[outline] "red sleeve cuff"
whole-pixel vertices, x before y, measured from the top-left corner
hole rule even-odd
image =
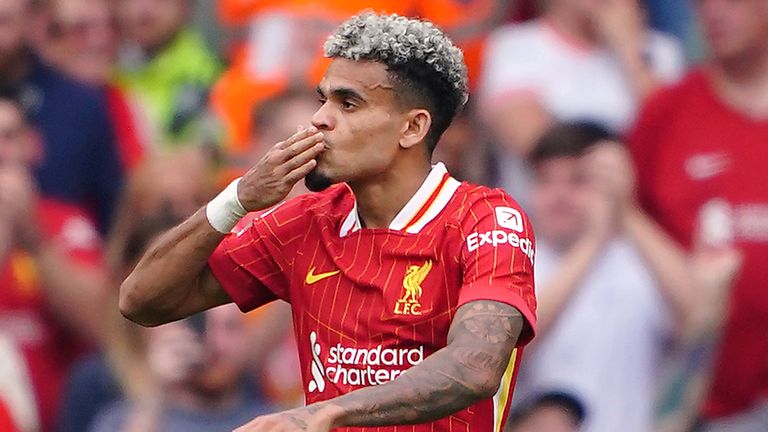
[[[535,314],[529,307],[526,301],[519,296],[497,287],[490,286],[474,287],[470,290],[464,289],[458,299],[457,308],[473,301],[486,300],[495,301],[509,305],[517,309],[526,321],[521,334],[517,342],[517,346],[521,347],[528,344],[534,338],[536,329],[536,318]]]
[[[250,311],[262,305],[277,299],[275,295],[270,295],[270,291],[259,283],[254,277],[232,259],[227,252],[217,250],[211,256],[208,261],[208,265],[215,278],[237,306],[244,312]]]

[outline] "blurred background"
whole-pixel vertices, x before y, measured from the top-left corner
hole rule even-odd
[[[116,309],[118,286],[150,240],[194,212],[299,125],[308,125],[318,104],[314,89],[328,63],[321,55],[322,40],[343,20],[364,8],[426,18],[440,25],[464,50],[472,92],[469,104],[444,135],[434,154],[459,179],[504,188],[531,214],[537,234],[538,336],[526,352],[506,429],[513,432],[768,431],[768,247],[768,0],[0,0],[0,431],[82,432],[97,431],[185,432],[230,430],[257,415],[302,404],[303,394],[288,305],[276,303],[245,316],[230,305],[160,328],[143,329],[124,320]]]

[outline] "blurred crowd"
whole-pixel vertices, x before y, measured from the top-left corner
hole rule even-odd
[[[148,329],[128,323],[117,311],[117,289],[149,241],[196,210],[300,125],[308,126],[318,104],[314,88],[328,63],[321,55],[322,40],[344,19],[365,8],[427,18],[442,27],[464,49],[473,94],[468,105],[443,136],[434,155],[458,179],[505,188],[531,215],[537,234],[538,335],[525,353],[508,422],[508,432],[763,432],[768,430],[768,272],[763,271],[768,251],[768,0],[215,0],[215,17],[194,0],[0,0],[0,430],[9,432],[176,431],[227,431],[260,414],[302,404],[303,390],[288,306],[279,302],[244,316],[230,304],[169,325]],[[299,183],[292,194],[307,193]]]

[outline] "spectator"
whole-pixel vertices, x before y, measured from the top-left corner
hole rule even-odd
[[[31,0],[5,0],[0,3],[0,94],[13,95],[19,100],[42,136],[43,142],[42,160],[35,173],[42,193],[79,206],[93,214],[101,232],[106,232],[122,181],[122,172],[103,95],[95,88],[70,80],[41,62],[28,48],[25,38],[32,17]]]
[[[0,333],[11,340],[21,351],[28,369],[42,432],[50,431],[57,406],[62,380],[72,363],[88,344],[102,340],[100,329],[102,302],[106,279],[101,263],[101,245],[94,223],[83,211],[73,205],[38,195],[33,178],[33,163],[39,154],[39,145],[31,128],[26,124],[21,109],[14,101],[0,98],[0,288]]]
[[[530,156],[534,171],[533,207],[537,223],[538,243],[536,265],[539,325],[537,338],[521,369],[518,389],[524,394],[527,389],[562,388],[582,400],[589,414],[583,429],[589,432],[648,432],[654,425],[655,391],[659,383],[657,372],[663,360],[665,344],[684,328],[692,315],[695,295],[686,257],[633,203],[634,181],[628,152],[608,133],[598,126],[577,123],[555,126],[544,135]]]
[[[129,170],[134,168],[142,158],[148,139],[138,127],[137,107],[132,107],[121,90],[113,83],[117,50],[117,38],[113,7],[105,0],[49,0],[50,37],[47,43],[48,61],[59,69],[75,79],[103,89],[111,120],[114,127],[122,161],[125,168]]]
[[[142,400],[121,402],[101,413],[90,430],[94,432],[106,431],[111,432],[124,431],[183,432],[231,430],[259,415],[268,412],[270,408],[257,398],[248,388],[245,376],[248,348],[248,331],[244,318],[235,305],[225,305],[187,320],[149,329],[147,333],[146,361],[156,388]]]
[[[574,396],[565,392],[550,391],[534,395],[531,399],[526,401],[510,413],[509,432],[578,432],[584,420],[586,414],[583,404]]]
[[[117,7],[119,24],[125,39],[125,46],[121,53],[119,81],[130,97],[134,98],[149,118],[150,138],[154,146],[175,146],[204,141],[212,138],[213,130],[206,112],[209,89],[219,73],[221,66],[216,56],[207,46],[201,35],[189,24],[194,0],[121,0]]]
[[[632,122],[636,106],[660,82],[674,81],[683,71],[683,58],[676,41],[647,29],[637,0],[582,1],[574,0],[549,0],[542,18],[526,23],[502,27],[491,36],[486,52],[480,93],[483,116],[502,148],[500,160],[500,184],[526,206],[530,188],[530,179],[524,159],[543,132],[555,121],[590,121],[604,125],[614,132],[621,132]]]
[[[108,242],[107,255],[110,267],[116,271],[121,271],[124,260],[123,256],[125,244],[129,236],[145,218],[166,212],[176,218],[183,219],[194,212],[214,195],[211,157],[202,148],[191,147],[175,150],[161,151],[147,158],[136,168],[127,184],[116,214],[114,226]]]
[[[767,279],[764,265],[768,260],[768,189],[764,185],[765,163],[768,159],[768,39],[768,2],[764,0],[727,1],[723,0],[700,0],[697,6],[711,58],[705,65],[690,72],[679,84],[661,91],[648,100],[631,135],[630,141],[638,168],[641,199],[648,210],[681,244],[714,252],[739,250],[743,258],[743,265],[730,293],[721,342],[717,344],[718,332],[709,332],[692,353],[698,372],[707,367],[700,354],[716,346],[713,377],[701,413],[705,421],[704,431],[768,431],[768,337],[768,314]]]
[[[68,380],[62,400],[62,407],[56,428],[57,432],[79,432],[88,431],[98,414],[106,408],[124,399],[137,400],[146,396],[151,385],[143,357],[144,335],[120,315],[117,309],[117,300],[116,295],[109,298],[105,316],[105,327],[108,334],[103,350],[83,359],[74,365]],[[115,283],[123,279],[133,267],[148,243],[165,230],[176,224],[179,218],[171,214],[165,209],[157,209],[156,214],[142,215],[131,227],[120,247],[120,257],[124,260],[115,267]]]

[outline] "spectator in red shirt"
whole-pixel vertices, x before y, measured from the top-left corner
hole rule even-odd
[[[646,207],[671,234],[684,244],[708,249],[714,252],[738,249],[743,257],[742,268],[731,289],[721,341],[715,352],[712,380],[701,413],[705,421],[704,431],[768,431],[768,274],[763,270],[768,257],[768,189],[765,185],[765,168],[768,161],[768,16],[768,0],[699,0],[698,6],[701,22],[711,53],[710,61],[690,73],[680,84],[660,91],[647,102],[630,138],[638,168],[640,193]],[[709,346],[714,346],[715,332],[709,332]]]
[[[33,174],[33,162],[39,158],[40,147],[34,133],[26,123],[19,105],[9,99],[0,99],[0,288],[0,332],[19,348],[28,370],[31,386],[29,390],[35,397],[42,431],[50,431],[58,400],[62,379],[73,361],[88,343],[100,340],[101,302],[105,278],[102,268],[99,237],[93,221],[81,210],[73,205],[38,196]]]

